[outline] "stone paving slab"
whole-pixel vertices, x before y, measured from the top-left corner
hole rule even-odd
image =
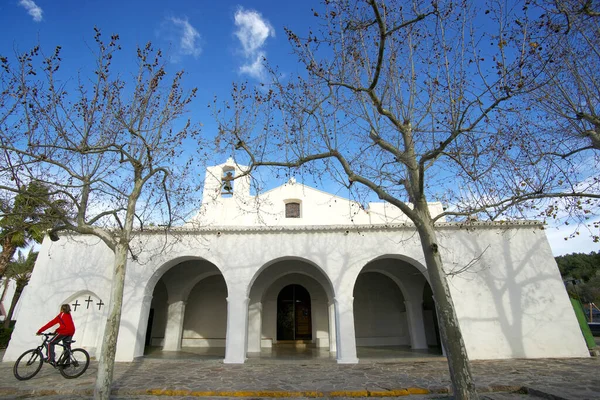
[[[269,398],[278,397],[299,398],[356,398],[367,397],[406,398],[412,400],[419,398],[448,398],[451,386],[446,361],[430,361],[383,363],[363,363],[351,365],[325,364],[255,364],[231,365],[216,361],[178,360],[145,360],[116,364],[114,376],[113,397],[117,399],[139,399],[228,398]],[[542,398],[558,400],[571,400],[600,399],[600,358],[577,359],[495,360],[472,362],[475,383],[483,398],[496,399],[521,398]],[[24,398],[37,397],[51,399],[90,398],[98,363],[92,362],[87,372],[78,379],[66,380],[56,370],[45,364],[39,374],[29,381],[17,381],[12,374],[12,362],[2,362],[0,366],[0,398]]]

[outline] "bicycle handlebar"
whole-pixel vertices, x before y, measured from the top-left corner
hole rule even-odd
[[[40,333],[39,336],[44,336],[47,338],[51,337],[52,336],[56,335],[55,331],[54,333]],[[71,339],[65,342],[65,344],[71,344],[77,342],[71,338]],[[63,346],[63,345],[59,343],[55,343],[58,344],[56,345]]]

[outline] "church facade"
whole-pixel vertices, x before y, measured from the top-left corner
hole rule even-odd
[[[143,356],[147,346],[157,346],[168,352],[191,347],[224,348],[224,363],[244,363],[248,356],[287,343],[302,343],[330,352],[339,363],[358,363],[357,347],[402,346],[417,350],[440,347],[437,317],[421,246],[415,228],[399,210],[383,203],[370,203],[366,209],[355,202],[291,181],[260,195],[251,195],[250,180],[232,159],[223,164],[207,168],[201,211],[185,225],[169,233],[150,231],[138,232],[132,246],[137,257],[128,261],[122,317],[116,356],[117,361],[129,361]],[[439,246],[470,359],[585,357],[589,355],[542,226],[536,222],[502,223],[472,222],[469,226],[441,221],[437,227]],[[35,331],[58,312],[60,305],[69,302],[77,329],[75,340],[95,357],[101,346],[110,290],[113,253],[98,239],[91,236],[69,235],[56,242],[44,239],[32,278],[23,295],[14,334],[3,360],[14,361],[23,351],[38,344]],[[430,204],[433,215],[442,211],[442,204]]]

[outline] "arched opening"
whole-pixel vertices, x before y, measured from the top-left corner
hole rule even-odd
[[[297,284],[293,284],[285,287],[280,291],[277,300],[277,341],[298,340],[307,340],[312,341],[311,302],[310,295],[306,289],[302,286]]]
[[[403,294],[396,283],[386,275],[376,272],[367,272],[359,275],[354,288],[354,306],[356,346],[379,346],[410,345],[410,339],[408,334],[405,302]]]
[[[424,273],[409,261],[398,257],[382,257],[367,263],[357,278],[354,288],[354,319],[357,354],[360,359],[422,357],[442,355],[439,345],[439,333],[431,289]]]
[[[223,168],[223,172],[221,180],[222,181],[221,186],[222,189],[221,194],[224,197],[230,197],[233,193],[234,188],[235,170],[232,166],[227,166]]]
[[[75,293],[60,304],[70,304],[72,317],[76,328],[74,338],[77,342],[78,346],[84,348],[94,357],[98,357],[104,334],[104,329],[106,318],[106,305],[99,296],[90,291],[85,290]]]
[[[224,358],[225,348],[227,317],[227,286],[221,273],[215,265],[207,261],[198,259],[188,259],[172,266],[156,278],[149,309],[144,354],[148,357],[172,357],[174,352],[181,352],[213,358]]]
[[[334,357],[336,345],[335,326],[335,311],[333,299],[333,291],[330,281],[320,268],[308,261],[295,258],[286,258],[277,260],[262,268],[252,281],[249,294],[247,350],[247,358],[261,358],[295,360],[326,359]]]

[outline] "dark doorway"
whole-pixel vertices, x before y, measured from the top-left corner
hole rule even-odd
[[[430,285],[426,281],[423,294],[423,314],[428,345],[432,346],[439,347],[441,352],[441,341],[437,314],[432,290]]]
[[[146,334],[145,339],[145,346],[150,346],[151,344],[151,336],[152,326],[154,319],[154,309],[151,308],[149,314],[149,315]]]
[[[277,341],[288,340],[312,340],[311,307],[310,295],[306,289],[300,285],[293,285],[285,286],[279,293],[277,303]]]

